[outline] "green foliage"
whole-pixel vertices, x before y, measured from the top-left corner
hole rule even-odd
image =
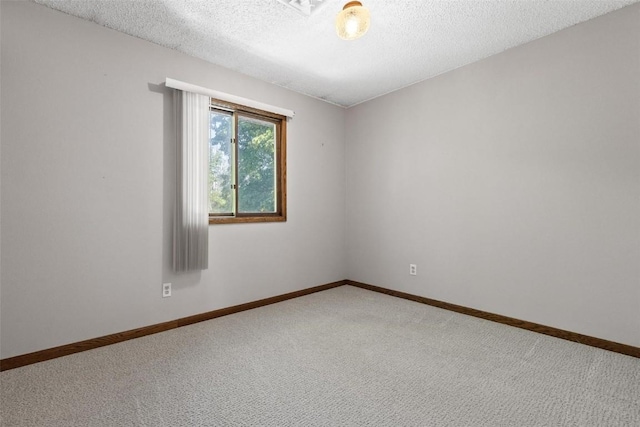
[[[275,154],[275,125],[269,122],[240,116],[238,120],[238,134],[237,138],[238,148],[237,170],[238,178],[238,211],[247,213],[270,212],[275,212],[276,189],[275,172],[276,163]],[[233,156],[231,143],[233,115],[220,112],[211,113],[210,128],[209,161],[209,212],[214,213],[232,213],[234,208],[232,184],[233,180]]]
[[[233,211],[232,177],[232,170],[231,163],[232,155],[231,150],[232,116],[227,114],[212,113],[210,123],[209,166],[209,212],[216,213],[230,213]]]
[[[276,211],[275,200],[275,193],[276,189],[275,180],[275,127],[272,123],[244,117],[240,117],[238,127],[238,174],[239,196],[239,212],[272,212]]]

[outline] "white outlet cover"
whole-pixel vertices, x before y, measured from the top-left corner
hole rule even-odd
[[[171,295],[171,283],[164,283],[162,289],[162,296],[165,297],[170,297]]]

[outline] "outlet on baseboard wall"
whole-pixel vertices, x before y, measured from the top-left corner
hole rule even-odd
[[[415,264],[410,264],[409,269],[409,274],[415,276],[417,275],[417,265]]]

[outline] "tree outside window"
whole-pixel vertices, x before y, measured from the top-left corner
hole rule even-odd
[[[209,201],[210,223],[257,222],[286,221],[285,129],[287,121],[284,117],[251,109],[243,110],[240,106],[218,105],[213,101],[210,113],[209,175]]]

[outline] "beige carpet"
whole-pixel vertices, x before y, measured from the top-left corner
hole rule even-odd
[[[1,373],[2,426],[85,426],[148,426],[152,427],[211,426],[632,426],[640,426],[640,360],[353,287],[345,286],[289,301],[70,356]]]

